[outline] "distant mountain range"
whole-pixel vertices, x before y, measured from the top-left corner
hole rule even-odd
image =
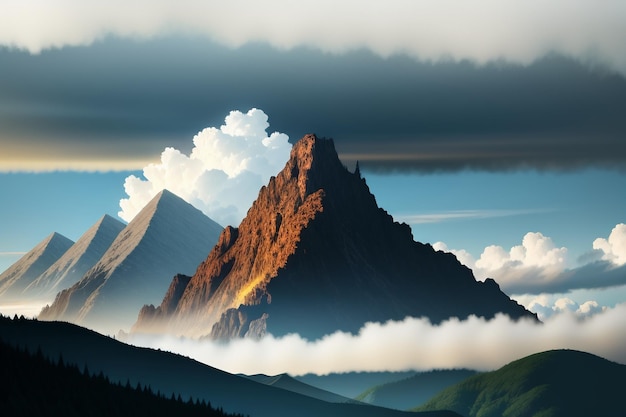
[[[293,377],[297,380],[324,390],[330,391],[349,398],[355,398],[364,392],[374,387],[380,386],[409,378],[417,374],[415,371],[398,371],[394,372],[388,371],[378,371],[376,372],[355,372],[331,373],[323,375],[319,375],[311,373]]]
[[[59,292],[51,305],[44,308],[38,318],[44,320],[64,320],[85,325],[103,332],[116,334],[119,329],[130,328],[141,306],[146,303],[155,303],[160,301],[172,277],[179,272],[190,274],[207,255],[217,240],[222,227],[185,201],[167,190],[163,190],[151,200],[133,220],[122,230],[100,258],[74,285]]]
[[[294,392],[324,401],[334,403],[351,403],[358,404],[360,402],[353,399],[336,394],[332,392],[315,387],[304,383],[284,373],[278,375],[270,376],[262,374],[250,375],[241,375],[256,382]]]
[[[0,297],[4,300],[22,300],[25,298],[23,292],[60,258],[67,252],[74,243],[73,241],[60,234],[55,232],[50,235],[38,244],[15,263],[0,275]]]
[[[465,318],[471,314],[491,318],[500,311],[514,318],[527,317],[537,321],[536,316],[501,292],[495,281],[477,282],[470,270],[458,262],[453,254],[435,251],[430,245],[415,242],[408,225],[396,223],[376,202],[358,168],[354,173],[348,171],[339,160],[332,140],[307,135],[295,144],[285,168],[264,187],[238,228],[226,227],[213,250],[191,278],[173,280],[161,306],[143,308],[133,329],[137,332],[160,331],[192,337],[209,336],[213,338],[262,337],[267,331],[277,336],[295,332],[311,340],[338,330],[356,332],[366,321],[378,322],[424,316],[436,323],[451,317]]]
[[[62,256],[24,290],[23,295],[28,298],[39,298],[52,297],[61,290],[68,288],[80,280],[88,270],[96,264],[126,225],[108,215],[104,215],[75,242]]]
[[[32,354],[41,351],[42,355],[55,360],[61,356],[64,363],[75,365],[80,371],[87,367],[90,373],[97,375],[101,372],[113,383],[148,386],[154,392],[179,395],[186,401],[190,397],[208,402],[230,413],[239,413],[253,417],[340,417],[351,416],[374,417],[459,417],[456,413],[445,411],[418,413],[403,412],[374,406],[345,403],[332,403],[224,372],[182,356],[158,350],[134,347],[70,323],[29,320],[12,320],[0,317],[0,340],[6,344],[28,349]]]
[[[623,382],[626,378],[626,365],[618,364],[588,353],[570,350],[554,350],[529,356],[513,362],[495,371],[476,375],[444,390],[416,410],[450,409],[465,417],[535,416],[548,417],[584,417],[589,416],[620,417],[626,415],[622,397],[624,392]]]

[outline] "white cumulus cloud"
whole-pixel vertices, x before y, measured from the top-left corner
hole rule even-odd
[[[600,306],[595,300],[591,300],[579,305],[576,311],[579,315],[584,316],[591,316],[599,313],[606,310],[606,307]]]
[[[173,148],[166,148],[162,153],[160,163],[150,164],[143,169],[143,179],[132,175],[126,178],[124,186],[128,198],[120,200],[121,211],[117,214],[128,222],[162,189],[167,189],[189,202],[221,225],[238,225],[257,195],[261,186],[280,171],[288,159],[291,148],[287,135],[276,132],[268,135],[266,131],[269,126],[268,117],[262,110],[254,108],[245,113],[232,110],[220,128],[210,127],[199,132],[193,139],[194,146],[189,156]]]
[[[562,293],[575,289],[604,288],[626,284],[626,225],[622,223],[615,226],[607,239],[598,237],[593,243],[593,248],[597,253],[591,253],[585,258],[588,262],[575,268],[568,268],[568,252],[566,247],[557,247],[551,238],[538,232],[529,232],[523,237],[521,245],[514,246],[508,250],[498,245],[491,245],[485,248],[478,259],[464,249],[450,249],[443,241],[432,244],[435,249],[453,253],[459,261],[471,269],[478,280],[493,278],[507,294],[521,294]]]
[[[549,295],[544,294],[534,298],[527,304],[527,308],[531,311],[537,314],[540,320],[544,321],[548,320],[554,316],[563,313],[573,314],[577,317],[582,318],[587,318],[606,311],[608,307],[599,305],[598,301],[592,300],[586,301],[580,304],[569,298],[565,297],[559,298],[551,304]]]
[[[561,298],[557,300],[556,300],[554,304],[554,308],[555,310],[560,312],[569,311],[576,311],[578,307],[578,304],[572,300],[568,298]]]
[[[423,370],[438,368],[457,368],[464,367],[482,370],[496,369],[511,361],[533,353],[554,349],[573,349],[585,351],[626,364],[626,321],[622,320],[626,313],[626,303],[583,319],[574,312],[566,311],[555,315],[541,325],[529,320],[512,321],[508,316],[500,315],[489,321],[471,316],[466,320],[451,319],[434,326],[427,319],[411,318],[383,323],[366,323],[357,335],[337,332],[312,342],[294,334],[278,338],[267,336],[261,340],[239,339],[225,343],[140,335],[131,335],[130,343],[177,352],[228,372],[250,374],[261,373],[273,375],[285,372],[295,375],[310,373],[325,374],[333,372]]]
[[[619,266],[626,264],[626,224],[620,223],[613,228],[608,238],[609,239],[597,238],[593,243],[593,247],[595,250],[599,250],[603,252],[603,259],[610,261]]]
[[[347,0],[340,2],[325,0],[289,2],[282,0],[254,1],[238,0],[203,2],[192,0],[136,0],[131,2],[117,0],[101,1],[36,0],[27,2],[3,1],[0,17],[0,45],[21,48],[35,53],[47,48],[89,44],[108,35],[132,38],[152,38],[172,33],[201,35],[227,45],[237,46],[252,42],[266,42],[280,49],[309,46],[337,53],[364,47],[384,56],[402,52],[422,59],[437,60],[443,58],[468,59],[480,62],[504,59],[527,63],[551,51],[588,60],[595,59],[610,64],[626,74],[626,24],[626,3],[622,0],[419,0],[393,0],[370,2]]]
[[[523,237],[522,244],[512,247],[507,253],[501,246],[491,246],[487,247],[476,262],[477,269],[494,270],[505,267],[551,267],[562,270],[565,264],[567,250],[565,247],[557,248],[550,237],[547,237],[538,232],[529,232]]]
[[[555,246],[551,238],[537,232],[529,232],[523,237],[521,245],[517,245],[507,250],[497,245],[491,245],[485,248],[477,260],[468,252],[463,249],[450,249],[442,242],[437,242],[433,247],[438,250],[448,251],[454,254],[460,262],[472,269],[477,279],[482,280],[490,277],[495,279],[505,290],[521,282],[525,285],[535,285],[540,286],[558,276],[565,270],[567,257],[567,248]]]

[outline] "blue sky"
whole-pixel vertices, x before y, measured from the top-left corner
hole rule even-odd
[[[476,0],[469,9],[463,2],[441,1],[367,3],[347,1],[338,9],[328,2],[303,2],[298,9],[271,1],[239,4],[249,12],[242,14],[230,3],[181,2],[175,7],[166,2],[85,4],[72,7],[44,2],[35,4],[46,21],[37,21],[29,11],[9,5],[0,22],[0,160],[0,271],[54,230],[75,240],[104,213],[116,215],[126,194],[124,183],[129,174],[142,178],[142,168],[158,161],[165,147],[174,147],[186,156],[194,149],[193,136],[207,127],[220,127],[231,110],[262,109],[269,118],[268,135],[276,131],[288,135],[291,143],[310,131],[334,139],[341,157],[350,168],[357,159],[379,204],[397,218],[411,224],[417,241],[443,242],[449,250],[466,251],[477,261],[487,246],[498,245],[507,253],[527,236],[545,252],[488,269],[505,288],[526,288],[534,294],[520,297],[528,306],[551,284],[555,283],[540,301],[550,308],[560,298],[569,297],[579,305],[591,300],[608,307],[626,300],[625,286],[598,289],[597,280],[610,273],[617,282],[626,282],[626,271],[592,244],[598,238],[608,239],[615,226],[626,222],[626,93],[625,28],[626,8],[621,2],[605,1],[602,8],[592,1],[521,2]],[[275,161],[250,171],[259,177],[245,183],[250,197],[280,163]],[[223,213],[231,203],[243,214],[247,206],[225,191],[219,217],[233,220]],[[532,281],[544,273],[550,283]],[[503,259],[489,258],[492,266]],[[599,268],[581,270],[586,264]]]

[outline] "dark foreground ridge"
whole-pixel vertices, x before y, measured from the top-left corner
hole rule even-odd
[[[147,415],[155,417],[164,416],[199,417],[240,417],[212,408],[212,404],[190,398],[184,401],[173,393],[169,396],[159,391],[155,392],[148,386],[143,386],[139,383],[132,388],[129,381],[125,384],[113,383],[103,373],[91,374],[88,367],[80,369],[75,365],[66,363],[61,355],[57,358],[45,357],[41,349],[32,354],[29,350],[14,347],[0,339],[0,376],[4,382],[8,382],[0,392],[0,402],[2,406],[2,415],[6,417],[51,416],[91,416],[95,417],[138,416]]]
[[[87,368],[91,375],[102,375],[114,384],[148,387],[154,392],[159,392],[169,397],[173,393],[185,401],[191,398],[209,403],[225,412],[247,415],[254,417],[339,417],[352,416],[375,417],[432,417],[459,417],[456,413],[441,411],[414,414],[367,405],[345,404],[333,404],[293,392],[255,382],[246,378],[227,373],[182,356],[163,351],[131,346],[84,328],[66,322],[47,322],[28,320],[12,320],[2,317],[0,321],[0,341],[21,350],[25,348],[32,354],[40,350],[44,356],[55,359],[62,356],[64,363],[74,365],[80,370]],[[129,413],[125,415],[151,415],[147,413]],[[54,378],[46,382],[53,385]]]
[[[408,316],[425,317],[436,323],[451,317],[465,318],[471,315],[493,318],[499,312],[516,319],[524,317],[537,320],[535,316],[504,294],[493,280],[478,283],[469,269],[458,262],[454,255],[435,251],[430,245],[416,242],[408,225],[395,222],[389,214],[378,206],[359,170],[350,173],[339,160],[332,140],[307,135],[295,144],[285,168],[263,188],[239,228],[225,227],[216,246],[187,283],[176,279],[160,307],[145,306],[134,328],[136,332],[159,330],[194,337],[209,335],[214,338],[261,337],[267,332],[277,335],[295,332],[308,338],[317,338],[338,330],[356,332],[367,321],[401,320]]]

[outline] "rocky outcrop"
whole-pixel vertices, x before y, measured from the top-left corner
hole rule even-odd
[[[336,330],[356,332],[366,321],[383,321],[411,316],[428,316],[434,323],[453,316],[464,317],[473,314],[490,318],[500,311],[514,317],[536,317],[502,293],[496,283],[478,283],[469,269],[459,263],[452,254],[435,251],[430,245],[415,242],[409,225],[396,223],[390,215],[378,206],[359,170],[351,173],[340,163],[332,140],[308,135],[295,144],[285,168],[262,189],[239,228],[226,227],[217,244],[187,285],[174,312],[161,321],[165,331],[188,336],[237,337],[266,331],[275,335],[297,332],[306,337],[315,338]],[[134,328],[141,329],[141,319]]]
[[[145,333],[158,333],[160,330],[160,324],[164,318],[166,318],[173,313],[186,287],[191,280],[191,276],[181,274],[177,274],[172,281],[161,304],[156,307],[152,304],[148,305],[144,305],[140,311],[138,321],[142,323],[142,327],[141,331]],[[131,331],[137,330],[132,327]]]
[[[245,305],[239,308],[231,308],[221,315],[219,321],[214,324],[208,337],[219,340],[225,340],[244,337],[244,338],[259,339],[263,338],[267,332],[267,320],[270,316],[264,312],[259,318],[251,319],[247,315]]]
[[[223,313],[218,322],[214,324],[211,330],[211,338],[228,340],[229,339],[243,337],[245,334],[249,325],[248,318],[244,311],[240,310],[241,309],[230,308]]]

